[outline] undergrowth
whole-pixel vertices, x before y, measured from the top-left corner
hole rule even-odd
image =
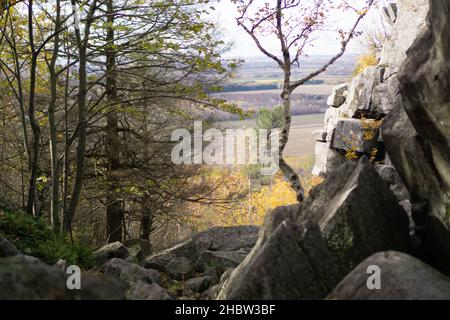
[[[73,243],[68,239],[54,232],[42,219],[33,217],[25,212],[18,210],[13,210],[0,204],[0,233],[10,241],[24,254],[36,257],[49,264],[54,264],[60,259],[66,260],[68,264],[75,264],[86,269],[93,266],[92,249],[86,244],[76,241]]]

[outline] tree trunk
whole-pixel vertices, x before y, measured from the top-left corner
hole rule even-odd
[[[56,62],[58,57],[59,47],[60,12],[60,0],[56,0],[56,13],[54,46],[51,61],[49,66],[51,93],[51,97],[48,108],[49,130],[51,168],[51,191],[50,218],[53,229],[58,233],[60,228],[59,182],[60,174],[58,158],[57,133],[57,129],[55,117],[55,111],[57,99],[57,85]]]
[[[32,134],[31,141],[31,159],[29,159],[29,166],[30,172],[28,192],[27,212],[37,217],[38,213],[36,204],[37,194],[37,190],[36,181],[38,172],[39,160],[40,134],[40,128],[35,117],[35,97],[36,81],[37,59],[37,55],[34,44],[33,13],[33,1],[29,0],[28,7],[28,31],[31,54],[32,54],[30,66],[29,104],[28,113]]]
[[[108,27],[107,31],[106,68],[106,96],[107,102],[111,105],[107,115],[106,140],[106,153],[108,188],[106,198],[107,238],[109,242],[122,241],[122,232],[123,210],[121,205],[121,201],[117,199],[118,177],[117,173],[120,168],[120,148],[117,103],[118,99],[117,92],[116,52],[114,46],[114,9],[112,0],[108,0],[107,5],[107,22]]]
[[[289,181],[291,185],[291,188],[295,191],[297,199],[301,203],[304,199],[304,191],[299,178],[296,172],[288,165],[283,156],[283,153],[288,141],[290,131],[291,121],[291,98],[290,79],[291,75],[290,64],[290,60],[289,56],[285,58],[284,77],[285,75],[281,97],[283,101],[284,117],[285,120],[281,129],[279,152],[279,166],[284,175]]]
[[[71,232],[71,225],[79,200],[83,185],[84,180],[87,126],[87,50],[91,23],[97,6],[97,2],[93,1],[90,7],[86,19],[85,17],[84,36],[83,40],[81,37],[81,32],[79,26],[75,23],[75,34],[77,41],[79,56],[79,77],[78,100],[78,143],[76,151],[76,170],[75,179],[70,201],[68,206],[64,228],[64,232]],[[71,1],[73,8],[76,6],[76,0]],[[77,15],[75,11],[73,15]],[[79,19],[79,17],[75,17],[75,19]]]
[[[149,240],[153,227],[153,222],[154,216],[150,209],[149,202],[150,201],[149,197],[145,195],[143,198],[141,209],[142,211],[141,223],[140,230],[141,230],[140,239],[147,240]]]
[[[68,110],[69,90],[69,86],[70,68],[67,68],[65,77],[64,100],[64,145],[63,168],[63,172],[62,199],[63,203],[62,216],[62,220],[60,233],[63,234],[69,230],[68,228],[69,224],[68,207],[69,182],[70,168],[69,154],[70,150],[69,141],[69,133]],[[67,65],[70,65],[70,56],[68,53],[67,58]],[[69,48],[65,48],[66,52]]]
[[[83,186],[85,161],[87,121],[86,94],[87,90],[86,79],[86,51],[85,47],[80,53],[79,70],[79,82],[78,105],[78,124],[79,128],[78,137],[78,143],[76,151],[76,171],[74,184],[67,212],[67,218],[65,228],[66,233],[71,231],[71,225],[79,200],[81,192]]]

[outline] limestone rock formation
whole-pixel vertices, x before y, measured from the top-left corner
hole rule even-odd
[[[290,299],[323,298],[344,274],[355,268],[330,295],[330,299],[380,299],[449,298],[449,280],[445,276],[406,253],[414,254],[445,273],[450,273],[449,192],[450,188],[449,69],[450,44],[448,40],[450,8],[448,2],[433,0],[398,0],[397,4],[389,4],[383,12],[393,28],[392,36],[384,45],[378,65],[367,68],[349,83],[335,87],[328,101],[330,107],[326,112],[323,130],[315,131],[313,136],[316,141],[316,162],[313,173],[327,178],[324,183],[312,190],[303,204],[275,209],[267,217],[255,246],[242,263],[224,276],[217,287],[210,288],[208,292],[218,292],[218,299]],[[384,290],[372,291],[366,290],[367,268],[371,264],[380,266],[384,273]],[[422,33],[429,9],[428,27]],[[360,161],[355,161],[348,154],[353,153]]]
[[[329,97],[327,101],[327,105],[334,107],[339,107],[344,104],[347,95],[348,89],[348,84],[341,84],[334,87],[333,88],[332,93]]]
[[[334,266],[332,258],[325,245],[317,225],[312,223],[298,227],[295,222],[287,219],[277,226],[273,233],[266,239],[261,235],[256,246],[239,267],[235,269],[223,285],[218,295],[218,299],[306,299],[323,298],[327,291],[335,285],[339,275],[333,274]]]
[[[363,72],[352,80],[346,102],[341,108],[341,116],[344,115],[348,117],[361,117],[362,115],[368,118],[374,118],[378,117],[386,111],[381,109],[375,95],[376,89],[379,85],[383,83],[384,79],[385,68],[378,66],[371,66],[366,68]]]
[[[299,222],[309,218],[315,220],[319,225],[329,249],[346,269],[348,271],[373,253],[390,249],[399,251],[408,252],[410,246],[409,239],[409,220],[407,215],[400,206],[395,196],[379,175],[373,165],[365,158],[361,158],[358,164],[351,162],[345,164],[335,172],[322,184],[312,190],[310,196],[303,204],[300,211]]]
[[[326,142],[327,136],[327,132],[321,129],[311,132],[314,138],[315,141]]]
[[[385,130],[392,133],[409,137],[402,146],[395,150],[391,142],[388,150],[392,160],[412,194],[413,202],[427,204],[416,218],[419,227],[418,234],[424,243],[429,261],[450,276],[450,93],[450,42],[448,37],[450,26],[448,18],[450,14],[450,4],[446,1],[430,1],[430,9],[426,27],[407,52],[407,58],[399,71],[400,89],[404,109],[409,121],[404,127],[396,126],[396,130],[392,131],[386,126]],[[416,154],[412,157],[407,154],[413,147]],[[400,115],[406,117],[404,111],[399,111]]]
[[[368,150],[360,145],[367,140],[366,130],[357,130],[349,135],[349,125],[357,126],[358,122],[350,119],[381,120],[397,106],[402,103],[399,93],[398,74],[400,67],[406,58],[407,50],[418,36],[425,25],[424,21],[428,11],[428,0],[411,1],[407,0],[398,0],[396,4],[389,4],[385,9],[386,20],[392,25],[392,35],[388,41],[383,44],[383,48],[378,65],[366,68],[361,74],[357,76],[348,84],[344,84],[340,87],[348,86],[344,101],[341,105],[342,97],[339,101],[339,86],[334,89],[329,98],[329,107],[325,113],[324,128],[326,132],[326,142],[318,141],[315,148],[316,162],[313,172],[314,175],[326,176],[333,170],[340,166],[345,160],[345,153],[354,152],[356,147],[359,157],[363,154],[370,155],[375,151],[377,158],[382,159],[384,155],[383,145],[377,141],[376,149]],[[379,136],[379,131],[375,130],[375,135]],[[338,99],[339,103],[334,103]]]
[[[336,150],[335,150],[330,147],[331,143],[329,142],[316,142],[315,149],[315,162],[312,174],[318,176],[325,176],[334,169],[342,165],[346,161],[345,157]]]
[[[450,4],[446,1],[430,0],[398,0],[396,4],[389,4],[384,10],[387,21],[392,25],[392,34],[389,40],[384,43],[378,66],[367,68],[362,74],[354,78],[349,85],[345,103],[337,108],[331,104],[325,116],[325,125],[324,129],[327,133],[327,142],[316,142],[316,165],[313,173],[329,177],[337,167],[334,152],[338,151],[342,155],[353,149],[360,156],[368,151],[364,145],[366,132],[357,128],[359,124],[370,119],[382,121],[381,132],[377,130],[375,134],[380,136],[377,142],[377,171],[395,195],[399,203],[410,216],[410,230],[414,254],[446,274],[450,274],[450,131],[450,76],[450,44],[448,37],[450,26],[448,19],[450,15]],[[336,96],[333,91],[330,101]],[[330,200],[324,196],[323,201]]]
[[[348,275],[341,282],[328,297],[328,299],[337,300],[450,300],[450,279],[419,260],[409,255],[402,253],[390,251],[377,253],[364,261],[359,265]],[[378,266],[380,273],[380,283],[381,287],[378,289],[369,289],[367,285],[368,278],[372,273],[369,268],[371,266]]]
[[[344,119],[338,121],[333,139],[331,145],[332,148],[337,150],[352,151],[362,154],[365,154],[370,156],[374,149],[379,150],[378,140],[379,138],[379,126],[375,120]]]
[[[300,206],[281,207],[268,214],[257,243],[245,260],[232,272],[228,280],[221,286],[218,299],[314,299],[323,298],[342,276],[363,260],[377,252],[392,249],[408,252],[409,248],[409,220],[391,190],[383,181],[367,158],[362,158],[359,163],[349,162],[342,166],[328,178],[326,182],[312,190],[309,198]]]

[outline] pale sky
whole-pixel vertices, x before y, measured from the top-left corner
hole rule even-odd
[[[220,0],[214,4],[215,10],[213,17],[217,20],[220,27],[220,31],[223,35],[226,41],[230,41],[234,44],[230,50],[224,55],[228,57],[239,57],[264,56],[258,49],[249,35],[237,25],[236,21],[237,13],[236,6],[229,0]],[[314,48],[308,49],[307,53],[311,55],[323,54],[328,55],[336,54],[339,50],[340,46],[336,32],[323,32],[316,35],[318,37],[314,44]],[[353,25],[356,20],[356,15],[351,13],[340,13],[333,17],[333,27],[339,27],[347,30]],[[376,24],[379,16],[378,9],[374,7],[364,19],[360,26],[360,29],[370,28],[370,25]],[[279,43],[277,39],[273,38],[265,38],[263,43],[266,48],[274,52],[279,52]],[[347,53],[361,53],[361,46],[357,40],[353,40],[347,49]],[[354,1],[363,1],[361,0],[351,0]]]

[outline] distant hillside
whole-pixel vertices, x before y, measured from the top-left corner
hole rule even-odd
[[[243,62],[237,73],[236,82],[255,81],[261,81],[282,80],[282,71],[276,63],[269,58],[259,57],[245,57]],[[324,81],[335,82],[334,80],[351,77],[353,71],[357,60],[358,55],[345,55],[334,64],[317,79]],[[293,78],[299,78],[308,74],[324,65],[330,58],[330,56],[322,55],[318,55],[316,56],[311,56],[304,59],[299,67],[293,69]]]

